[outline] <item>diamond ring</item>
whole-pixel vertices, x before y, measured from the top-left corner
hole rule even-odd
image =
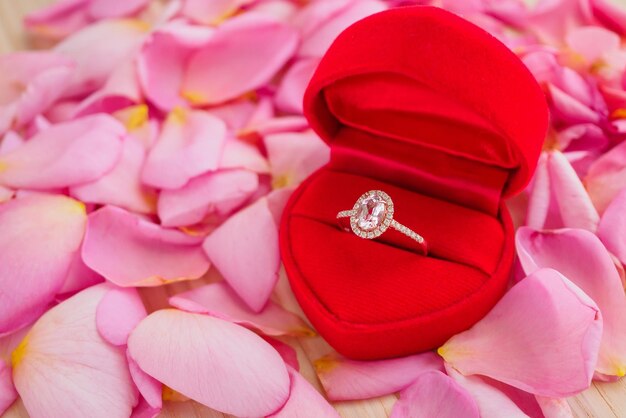
[[[347,231],[351,231],[360,238],[371,239],[377,238],[390,228],[394,229],[410,239],[410,244],[420,252],[427,255],[427,243],[423,237],[409,228],[401,224],[393,219],[394,207],[392,200],[388,194],[380,190],[372,190],[363,194],[356,202],[351,210],[346,210],[340,211],[337,215],[337,220],[341,227]]]

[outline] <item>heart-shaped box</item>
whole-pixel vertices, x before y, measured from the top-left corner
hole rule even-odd
[[[514,53],[484,30],[451,13],[435,7],[415,6],[388,10],[358,21],[339,35],[321,61],[304,95],[304,112],[312,127],[331,147],[331,161],[303,182],[288,201],[281,223],[280,236],[281,255],[294,294],[311,323],[338,352],[355,359],[374,359],[405,355],[437,347],[453,335],[471,327],[490,310],[506,290],[514,255],[514,228],[504,200],[520,192],[532,177],[547,129],[548,113],[545,97],[532,75]],[[425,237],[430,248],[426,257],[383,235],[377,240],[363,239],[337,227],[337,211],[351,208],[362,193],[376,189],[386,191],[394,201],[394,218]]]

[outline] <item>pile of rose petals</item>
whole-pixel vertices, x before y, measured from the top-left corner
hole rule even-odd
[[[193,401],[235,416],[338,417],[328,400],[356,400],[399,392],[392,417],[566,417],[572,415],[565,398],[585,390],[593,380],[614,381],[626,374],[626,298],[624,293],[626,253],[626,54],[621,38],[626,32],[626,13],[607,0],[541,0],[531,8],[519,0],[439,1],[437,5],[458,13],[489,31],[516,52],[542,85],[550,106],[552,122],[534,179],[523,196],[511,202],[512,211],[521,215],[516,240],[519,262],[509,291],[483,320],[434,351],[390,360],[360,362],[329,355],[314,362],[325,398],[301,376],[292,338],[315,335],[303,319],[279,305],[273,295],[280,268],[276,224],[287,197],[300,182],[328,160],[329,149],[308,127],[301,108],[302,93],[321,56],[339,32],[355,21],[386,8],[425,2],[368,0],[64,0],[26,17],[25,25],[32,38],[49,49],[0,55],[0,414],[20,398],[31,417],[153,417],[177,402]],[[202,278],[193,289],[169,298],[170,307],[147,314],[140,288]]]

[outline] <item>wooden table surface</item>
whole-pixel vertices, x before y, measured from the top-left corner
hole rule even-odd
[[[570,398],[569,402],[576,417],[626,418],[626,381],[623,379],[615,383],[593,383],[589,389],[578,396]],[[0,0],[0,54],[27,48],[29,44],[22,30],[22,17],[29,12],[52,2],[54,0]],[[314,360],[333,351],[320,336],[301,338],[282,338],[282,340],[290,344],[297,350],[302,373],[319,391],[323,392],[312,365]],[[389,417],[397,396],[392,395],[365,401],[337,402],[333,404],[343,418],[374,418]],[[200,417],[205,418],[224,417],[224,414],[209,409],[194,402],[166,402],[164,410],[161,416],[166,418],[173,417],[187,418]],[[149,311],[167,306],[166,297],[201,285],[202,281],[175,284],[158,288],[153,288],[143,292],[144,299]],[[276,291],[277,300],[287,308],[304,316],[293,296],[285,277],[282,273]],[[21,403],[17,401],[3,416],[3,418],[24,418],[29,417]]]

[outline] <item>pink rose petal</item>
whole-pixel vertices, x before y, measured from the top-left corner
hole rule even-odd
[[[452,379],[440,371],[432,370],[423,373],[418,376],[413,384],[402,390],[400,398],[394,405],[390,418],[422,418],[438,417],[445,418],[472,417],[479,418],[480,414],[475,401],[468,392]]]
[[[453,336],[438,351],[445,361],[464,375],[481,374],[531,393],[551,397],[560,397],[573,395],[589,387],[598,357],[602,332],[602,321],[599,310],[595,304],[585,293],[556,271],[551,269],[540,269],[514,285],[487,315],[469,330]]]
[[[208,214],[215,213],[222,216],[227,215],[238,208],[248,200],[258,188],[259,184],[258,175],[248,170],[236,169],[232,170],[222,170],[205,174],[191,179],[183,188],[172,190],[164,190],[160,193],[158,203],[158,213],[163,226],[186,226],[201,222]]]
[[[53,104],[61,96],[68,85],[74,72],[74,63],[61,55],[52,52],[34,51],[6,54],[0,57],[0,136],[13,124],[20,127],[30,122]]]
[[[305,411],[308,416],[319,418],[339,418],[340,416],[334,408],[328,402],[302,375],[292,368],[288,367],[290,379],[290,390],[289,397],[287,401],[280,410],[268,416],[268,418],[290,418],[300,416]]]
[[[278,272],[280,265],[280,259],[278,245],[278,227],[268,204],[268,199],[264,197],[233,215],[217,228],[205,239],[203,247],[209,259],[215,266],[234,290],[253,311],[260,312],[266,304],[278,278]]]
[[[433,352],[426,352],[410,356],[385,360],[367,361],[360,361],[332,356],[326,356],[319,359],[314,362],[315,369],[329,399],[335,401],[373,398],[393,393],[403,389],[410,385],[419,375],[427,371],[436,370],[443,370],[442,360]]]
[[[136,289],[132,288],[125,288],[111,287],[109,291],[104,295],[97,308],[96,315],[96,323],[99,334],[109,343],[116,346],[122,346],[126,345],[128,337],[132,331],[142,319],[146,317],[147,313],[142,301]]]
[[[548,216],[552,199],[550,187],[550,179],[547,166],[548,154],[544,152],[540,155],[530,190],[530,194],[528,204],[528,210],[525,223],[529,226],[536,228],[542,228],[546,223]]]
[[[136,72],[135,63],[134,59],[129,59],[114,70],[103,87],[96,91],[81,102],[75,110],[74,115],[79,116],[101,112],[106,113],[112,113],[140,102],[142,98],[142,94]]]
[[[162,397],[163,385],[151,376],[145,373],[137,364],[127,351],[126,355],[130,372],[132,379],[144,401],[145,401],[150,408],[146,409],[162,409]]]
[[[386,9],[387,7],[383,2],[375,0],[347,0],[331,2],[312,2],[300,12],[294,23],[302,30],[303,39],[298,52],[298,56],[309,57],[321,57],[339,34],[350,25],[363,18]]]
[[[89,17],[85,12],[85,7],[91,0],[63,0],[31,13],[27,15],[24,22],[27,29],[35,34],[45,38],[56,39],[60,39],[86,26],[90,21]]]
[[[72,294],[103,281],[103,277],[85,265],[82,259],[80,250],[74,254],[73,259],[62,287],[58,292],[59,295]]]
[[[91,16],[96,19],[100,19],[125,16],[133,15],[148,5],[151,0],[91,0],[89,3],[88,11]]]
[[[197,313],[204,313],[236,323],[260,332],[266,335],[277,336],[285,335],[298,336],[311,336],[315,334],[300,317],[286,310],[270,300],[261,312],[254,314],[223,280],[203,286],[174,296],[169,299],[171,305],[180,309]]]
[[[107,204],[118,206],[139,213],[154,213],[156,208],[156,192],[141,183],[140,176],[146,153],[145,149],[140,140],[131,135],[127,135],[123,142],[120,158],[115,166],[106,174],[94,181],[76,186],[70,188],[70,194],[86,203]]]
[[[226,19],[237,13],[241,7],[254,2],[256,0],[214,0],[210,1],[202,0],[184,0],[181,13],[188,18],[196,22],[209,25],[220,24]]]
[[[83,261],[91,268],[118,286],[156,286],[169,282],[199,278],[205,274],[210,266],[200,246],[200,240],[175,230],[169,230],[133,214],[118,208],[107,206],[90,214],[82,252]]]
[[[562,219],[565,227],[582,228],[593,232],[597,229],[597,225],[599,221],[599,216],[578,176],[564,155],[560,151],[555,151],[550,153],[548,161],[548,170],[550,175],[551,185],[555,198],[558,203]]]
[[[297,371],[300,369],[299,363],[296,350],[290,345],[279,340],[275,338],[269,337],[265,335],[260,336],[273,347],[280,355],[285,363],[292,368]]]
[[[209,42],[190,58],[182,88],[183,96],[191,98],[194,104],[216,104],[232,99],[267,83],[293,54],[298,42],[298,33],[289,26],[272,20],[264,16],[248,13],[231,19],[220,25]]]
[[[109,344],[101,338],[96,329],[96,307],[109,288],[102,284],[85,290],[51,309],[37,321],[12,356],[14,383],[30,417],[49,416],[52,410],[56,416],[70,417],[74,416],[105,417],[129,417],[137,399],[137,392],[131,379],[123,350]]]
[[[189,313],[170,309],[157,311],[143,320],[133,332],[128,341],[129,352],[141,369],[174,390],[205,405],[223,412],[240,416],[263,416],[274,412],[284,404],[289,395],[289,375],[281,358],[272,347],[251,331],[227,321],[205,315]]]
[[[13,188],[46,189],[62,188],[93,181],[101,177],[114,167],[121,155],[124,129],[115,119],[106,115],[96,115],[58,124],[36,135],[20,147],[0,157],[0,183]]]
[[[569,32],[565,39],[567,46],[585,59],[588,64],[593,64],[597,61],[602,58],[604,54],[610,51],[619,49],[621,41],[619,36],[615,33],[601,27],[595,26],[583,26],[575,29]]]
[[[33,195],[16,199],[0,205],[0,335],[27,325],[40,315],[47,307],[63,284],[71,264],[83,238],[87,219],[84,204],[63,196],[41,195]]]
[[[179,95],[187,62],[195,50],[206,43],[213,33],[212,29],[172,22],[151,34],[150,38],[145,42],[137,58],[137,70],[140,83],[147,98],[158,107],[163,110],[171,110],[175,107],[185,105],[187,101]],[[161,58],[165,56],[169,57],[165,61]]]
[[[542,412],[533,395],[518,390],[518,392],[525,394],[528,405],[532,402],[531,409],[522,410],[506,393],[502,391],[497,387],[489,383],[489,379],[483,376],[473,375],[464,376],[453,368],[446,365],[446,372],[452,378],[473,397],[478,407],[481,418],[499,418],[505,416],[508,418],[523,418],[531,416],[541,416]]]
[[[0,359],[0,414],[3,414],[11,405],[17,398],[18,396],[17,392],[13,384],[12,374],[12,370],[10,366],[2,359]]]
[[[283,78],[280,87],[276,93],[275,100],[277,108],[285,112],[300,114],[303,112],[302,103],[305,90],[319,62],[317,58],[301,59],[293,65],[287,72]]]
[[[131,418],[155,418],[159,416],[162,411],[162,408],[157,408],[153,407],[141,396],[130,417]]]
[[[330,150],[327,144],[320,139],[316,134],[311,131],[303,133],[286,133],[267,135],[264,140],[267,149],[268,157],[273,178],[272,180],[274,187],[288,187],[297,185],[303,180],[319,168],[328,162],[330,158]]]
[[[160,137],[150,151],[143,167],[142,180],[147,184],[158,188],[173,189],[182,187],[192,178],[218,168],[225,140],[226,126],[221,120],[205,112],[197,111],[188,111],[182,108],[176,108],[167,118],[162,129]]]
[[[231,138],[225,142],[220,168],[224,169],[229,168],[241,168],[260,173],[269,173],[269,168],[267,160],[262,156],[257,147],[235,138]]]
[[[526,273],[530,274],[542,268],[548,267],[557,270],[585,292],[595,302],[602,313],[603,323],[603,335],[596,370],[601,374],[623,376],[626,372],[626,314],[626,299],[623,294],[622,282],[613,261],[606,249],[595,235],[585,230],[571,229],[545,232],[535,231],[529,228],[520,228],[516,234],[517,250],[522,265]]]
[[[82,94],[89,94],[103,86],[113,71],[122,63],[126,62],[139,46],[149,28],[145,23],[134,20],[112,19],[94,23],[71,35],[55,46],[54,51],[73,60],[77,63],[76,73],[72,79],[72,83],[65,92],[65,97],[69,97]]]
[[[626,218],[624,215],[626,212],[626,186],[612,201],[604,213],[600,221],[597,232],[598,236],[602,241],[606,247],[614,256],[618,258],[621,263],[626,265],[626,241],[624,238],[626,235]]]
[[[0,186],[0,203],[3,203],[13,198],[15,194],[15,191],[11,189],[7,188],[3,186]]]
[[[539,396],[536,396],[536,400],[540,406],[545,418],[571,418],[574,416],[570,406],[566,398],[551,398]]]
[[[599,212],[603,213],[620,190],[626,187],[626,140],[606,153],[602,155],[589,167],[589,171],[584,179],[584,183],[593,203]]]
[[[626,31],[626,13],[620,3],[610,0],[591,0],[590,5],[594,15],[602,24],[623,35]]]

